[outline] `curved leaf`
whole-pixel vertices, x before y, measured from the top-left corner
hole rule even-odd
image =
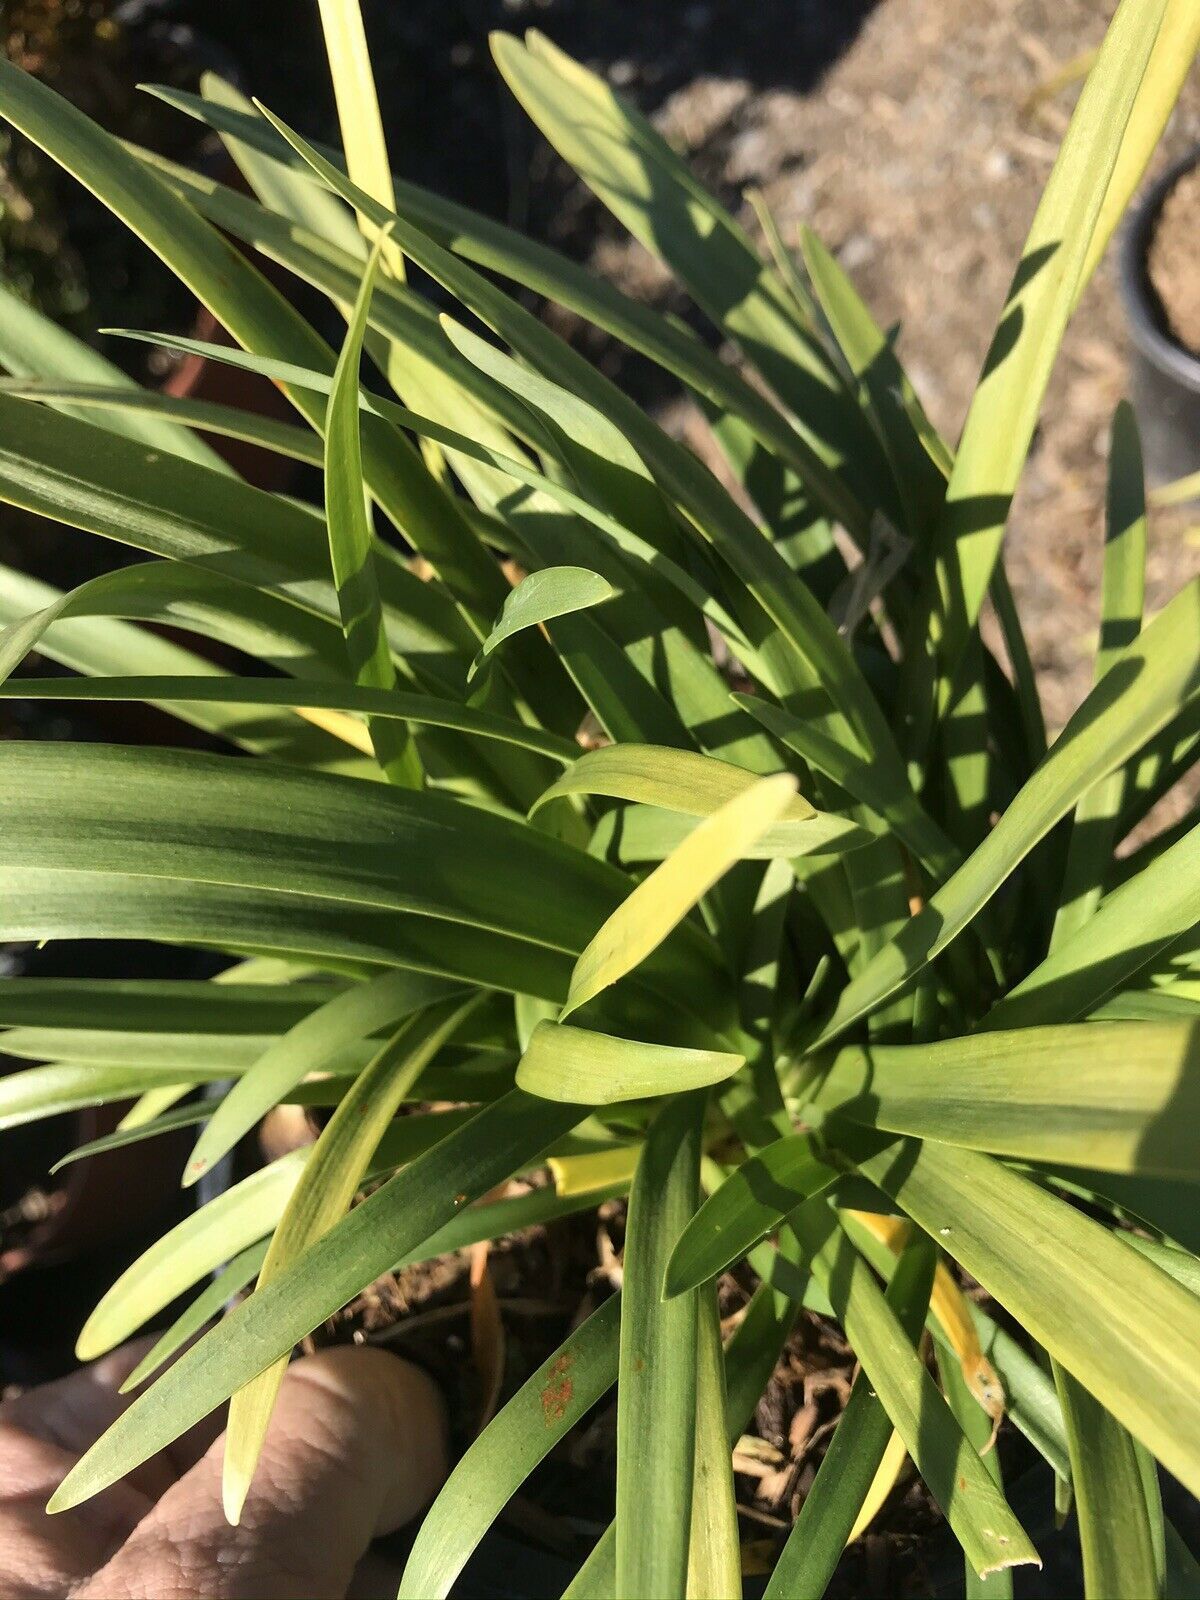
[[[664,1292],[671,1297],[702,1284],[738,1261],[795,1209],[836,1181],[839,1172],[820,1157],[811,1135],[797,1134],[777,1140],[743,1162],[703,1203],[674,1244],[665,1276]]]
[[[1085,1595],[1098,1598],[1110,1595],[1151,1596],[1161,1592],[1160,1575],[1156,1570],[1154,1544],[1135,1441],[1094,1397],[1063,1368],[1056,1364],[1055,1379],[1070,1448],[1072,1478],[1082,1551]]]
[[[859,1160],[860,1169],[935,1238],[1001,1305],[1185,1484],[1200,1487],[1200,1398],[1194,1382],[1194,1353],[1200,1334],[1200,1301],[1081,1212],[987,1156],[931,1141],[897,1141]]]
[[[596,794],[646,805],[692,817],[709,817],[722,805],[747,792],[759,779],[755,773],[704,754],[654,745],[624,743],[600,747],[579,757],[534,803],[533,814],[551,800],[570,794]],[[763,832],[751,847],[768,855],[805,854],[868,844],[870,836],[847,819],[817,811],[802,795],[793,793],[778,822]]]
[[[1073,936],[1065,940],[992,1008],[979,1025],[982,1030],[1022,1027],[1053,1020],[1070,1021],[1090,1011],[1132,979],[1151,960],[1194,926],[1200,892],[1200,823],[1138,873],[1104,899],[1096,912]]]
[[[1161,23],[1128,120],[1079,281],[1077,296],[1082,294],[1107,245],[1136,190],[1170,116],[1200,46],[1200,15],[1189,0],[1167,0]]]
[[[741,1558],[736,1501],[728,1438],[729,1424],[719,1310],[715,1284],[699,1295],[695,1408],[695,1445],[686,1594],[690,1600],[741,1600]]]
[[[119,1418],[63,1480],[48,1509],[67,1509],[121,1478],[208,1413],[373,1280],[420,1247],[463,1208],[528,1161],[581,1120],[582,1109],[534,1099],[514,1090],[481,1112],[378,1189],[274,1281],[243,1304],[189,1350]]]
[[[272,1281],[339,1220],[348,1209],[393,1116],[426,1066],[481,997],[455,998],[428,1006],[401,1026],[350,1087],[314,1145],[305,1168],[280,1217],[259,1274],[259,1286]],[[221,1496],[228,1522],[235,1525],[239,1522],[287,1364],[285,1356],[232,1396],[226,1430]]]
[[[816,1086],[801,1090],[801,1098],[880,1128],[1030,1160],[1179,1177],[1195,1176],[1200,1143],[1195,1132],[1200,1111],[1200,1025],[1114,1021],[986,1033],[926,1045],[853,1047],[842,1050]]]
[[[1124,0],[1116,12],[1078,102],[1037,209],[1014,281],[963,427],[938,532],[937,592],[943,630],[938,647],[945,696],[976,622],[998,558],[1008,507],[1027,453],[1058,348],[1065,329],[1138,91],[1165,9],[1165,0]]]
[[[1039,1564],[1037,1553],[974,1449],[966,1438],[908,1339],[864,1260],[859,1256],[827,1206],[820,1200],[795,1212],[792,1222],[813,1269],[886,1411],[958,1539],[974,1571],[981,1576],[1016,1565]]]
[[[123,1394],[138,1387],[164,1364],[213,1318],[218,1316],[229,1302],[256,1277],[266,1254],[269,1241],[264,1239],[240,1252],[230,1260],[160,1337],[119,1387]]]
[[[360,363],[370,301],[387,233],[381,233],[366,265],[334,373],[325,420],[324,484],[326,520],[333,576],[352,677],[363,687],[391,690],[395,685],[395,673],[383,620],[363,478],[358,396]],[[423,769],[415,746],[405,727],[367,720],[376,757],[391,781],[419,789],[423,781]]]
[[[513,938],[538,969],[538,949],[557,952],[554,967],[584,948],[592,931],[621,904],[630,884],[625,875],[535,830],[441,795],[403,791],[320,774],[176,751],[5,741],[0,743],[0,860],[7,874],[0,925],[12,929],[39,926],[39,933],[7,932],[3,937],[65,937],[71,931],[129,928],[136,916],[159,937],[205,938],[200,906],[234,923],[250,910],[279,919],[276,950],[313,950],[358,939],[366,959],[454,973],[475,953]],[[712,943],[696,927],[684,927],[638,979],[668,993],[686,1016],[696,1004],[697,985],[706,990],[705,1008],[725,989]],[[86,821],[99,807],[107,818],[103,839],[93,836]],[[548,899],[541,886],[551,880],[557,891]],[[405,955],[418,941],[426,956]]]
[[[61,1062],[0,1075],[0,1130],[10,1129],[68,1111],[130,1099],[152,1087],[190,1084],[198,1074],[193,1066],[185,1064],[154,1067],[105,1066],[88,1063]],[[216,1066],[206,1075],[219,1082],[227,1070]]]
[[[446,983],[434,977],[394,971],[347,989],[298,1021],[288,1032],[277,1039],[236,1081],[200,1137],[184,1171],[184,1184],[193,1183],[228,1153],[261,1118],[307,1075],[328,1068],[348,1044],[356,1043],[446,995]]]
[[[0,378],[0,393],[66,408],[67,403],[80,420],[103,423],[108,415],[145,414],[183,425],[177,430],[189,438],[194,430],[243,441],[317,467],[323,463],[322,441],[307,428],[214,402],[157,391],[117,388],[100,383],[73,381],[51,382],[37,379],[21,380]]]
[[[764,1600],[820,1600],[854,1528],[894,1434],[891,1421],[862,1370],[854,1380],[846,1406],[766,1587]],[[928,1240],[919,1234],[905,1251],[892,1276],[885,1298],[906,1338],[915,1343],[923,1326],[932,1285],[935,1254]]]
[[[75,1148],[57,1160],[48,1170],[52,1174],[77,1161],[185,1127],[191,1127],[212,1115],[214,1102],[203,1101],[178,1107],[173,1104],[167,1109],[133,1122],[126,1117],[113,1133],[101,1136]],[[180,1095],[190,1092],[194,1084],[165,1086],[169,1090],[178,1090]],[[143,1093],[138,1105],[146,1101],[147,1095]]]
[[[310,1154],[308,1148],[294,1151],[248,1176],[191,1214],[155,1242],[111,1286],[89,1316],[77,1339],[76,1352],[81,1361],[91,1360],[114,1348],[176,1297],[240,1251],[268,1234],[278,1221]]]
[[[558,736],[510,719],[430,696],[362,688],[354,685],[298,680],[252,679],[223,676],[210,680],[187,676],[121,678],[97,677],[80,680],[21,678],[0,685],[0,698],[156,702],[169,699],[173,705],[293,705],[302,715],[314,708],[361,713],[375,719],[397,718],[421,725],[439,727],[505,743],[543,755],[562,764],[575,760],[578,746]]]
[[[1094,671],[1097,682],[1122,650],[1140,631],[1145,598],[1147,526],[1141,445],[1135,415],[1128,402],[1121,402],[1115,411],[1110,441],[1105,550],[1102,576],[1100,633]],[[1084,925],[1095,912],[1112,871],[1112,857],[1126,781],[1126,774],[1119,769],[1083,796],[1076,807],[1051,941],[1051,951]]]
[[[458,1462],[422,1522],[405,1567],[399,1592],[400,1600],[438,1600],[447,1595],[469,1557],[505,1505],[537,1465],[616,1381],[621,1299],[615,1295],[589,1316],[529,1378]]]
[[[528,1093],[551,1099],[587,1104],[611,1104],[646,1096],[661,1096],[706,1087],[730,1077],[746,1063],[742,1055],[660,1045],[622,1038],[542,1020],[535,1029],[518,1067],[517,1084]]]
[[[1200,667],[1193,644],[1200,628],[1200,580],[1186,586],[1119,657],[1068,723],[1050,753],[1010,804],[991,833],[924,908],[846,987],[821,1036],[823,1042],[834,1037],[886,999],[946,947],[979,912],[1012,871],[1089,788],[1121,764],[1195,698],[1200,687]]]
[[[643,882],[639,884],[595,934],[575,965],[567,998],[560,1016],[564,1018],[634,969],[651,954],[730,867],[734,865],[783,813],[795,793],[795,781],[788,774],[762,779],[718,808]]]
[[[613,597],[616,591],[602,576],[585,568],[573,566],[558,566],[540,569],[524,578],[510,594],[468,673],[468,679],[473,678],[485,659],[507,638],[522,630],[600,603]]]
[[[40,384],[103,385],[113,394],[132,403],[129,409],[120,409],[108,424],[112,429],[156,450],[168,450],[228,475],[231,470],[208,445],[164,415],[141,414],[141,402],[160,399],[142,390],[118,367],[83,340],[76,337],[19,296],[9,283],[0,279],[0,365],[16,378],[4,382],[5,389],[21,378]],[[68,414],[80,415],[69,394],[54,395],[53,403]]]

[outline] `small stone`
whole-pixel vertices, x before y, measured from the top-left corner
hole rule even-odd
[[[1013,163],[1011,155],[1005,150],[1001,148],[995,148],[989,152],[983,164],[985,175],[992,181],[1001,181],[1011,176],[1013,169]]]
[[[840,264],[848,271],[853,271],[869,263],[877,253],[877,245],[872,236],[864,231],[857,231],[848,237],[837,254]]]

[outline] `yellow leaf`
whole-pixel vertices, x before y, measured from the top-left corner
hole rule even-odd
[[[603,925],[576,962],[562,1019],[639,965],[655,949],[730,867],[742,858],[773,823],[781,817],[796,794],[796,781],[790,774],[778,774],[759,781],[706,818],[644,882],[640,883]]]
[[[930,1309],[960,1363],[964,1380],[971,1393],[994,1423],[998,1421],[1005,1411],[1005,1393],[999,1377],[980,1344],[975,1324],[965,1297],[943,1261],[938,1263],[930,1303]],[[861,1211],[851,1211],[850,1215],[898,1256],[906,1240],[909,1225],[900,1218]]]

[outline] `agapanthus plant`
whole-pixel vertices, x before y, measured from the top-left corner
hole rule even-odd
[[[1163,1515],[1154,1461],[1200,1492],[1197,942],[1200,842],[1195,815],[1126,843],[1200,752],[1200,588],[1195,581],[1144,622],[1145,511],[1136,422],[1124,405],[1113,420],[1095,687],[1051,744],[1005,570],[1003,533],[1063,331],[1162,132],[1200,34],[1193,0],[1122,0],[1084,86],[1044,193],[956,450],[928,422],[894,345],[815,235],[786,240],[760,206],[761,249],[627,102],[538,34],[495,39],[498,69],[532,120],[620,222],[673,272],[716,337],[709,341],[520,234],[391,175],[356,0],[321,0],[344,147],[320,148],[218,79],[161,96],[219,133],[250,193],[118,142],[17,67],[0,63],[0,113],[111,207],[233,335],[233,349],[143,335],[274,379],[298,413],[293,424],[147,390],[5,292],[0,308],[0,498],[144,554],[66,594],[10,569],[1,584],[3,694],[26,701],[146,701],[229,750],[53,742],[0,743],[0,938],[149,939],[227,958],[214,980],[9,980],[0,985],[1,1047],[36,1064],[0,1080],[4,1124],[137,1096],[112,1144],[199,1128],[182,1182],[193,1184],[280,1103],[332,1107],[316,1145],[254,1170],[163,1237],[102,1298],[79,1340],[82,1358],[109,1350],[191,1288],[200,1297],[135,1374],[150,1385],[69,1476],[51,1509],[85,1500],[229,1399],[224,1498],[236,1521],[291,1348],[384,1271],[629,1195],[622,1285],[508,1401],[454,1470],[417,1536],[402,1593],[441,1596],[522,1480],[613,1384],[617,1388],[616,1516],[569,1592],[663,1597],[741,1592],[731,1457],[802,1307],[837,1318],[862,1368],[767,1590],[816,1596],[910,1456],[990,1596],[1037,1553],[1004,1494],[993,1434],[1009,1418],[1076,1496],[1089,1596],[1157,1594],[1188,1557]],[[530,308],[552,301],[665,370],[706,419],[704,456],[672,437]],[[226,434],[323,468],[324,508],[248,486],[205,441]],[[281,270],[324,294],[346,326],[335,352],[277,288]],[[759,1287],[723,1346],[715,1283],[744,1260]],[[187,1335],[253,1281],[253,1292],[167,1366]],[[72,674],[8,677],[34,651]],[[506,1179],[549,1169],[554,1181],[505,1194]]]

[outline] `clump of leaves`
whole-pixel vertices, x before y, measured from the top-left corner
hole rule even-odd
[[[1163,1517],[1153,1460],[1200,1492],[1196,979],[1200,838],[1195,819],[1118,849],[1200,751],[1200,585],[1193,582],[1143,626],[1145,518],[1136,425],[1123,406],[1113,426],[1096,686],[1050,748],[1003,561],[1003,530],[1064,327],[1167,118],[1200,25],[1188,1],[1123,0],[1090,72],[1037,213],[956,452],[929,425],[894,349],[832,257],[805,231],[795,260],[764,213],[768,259],[633,109],[539,35],[495,40],[499,70],[533,120],[628,229],[671,268],[743,364],[534,242],[391,177],[354,0],[321,0],[345,148],[323,151],[218,80],[166,99],[218,131],[257,199],[112,140],[33,78],[0,64],[2,114],[107,203],[208,305],[241,347],[206,353],[275,379],[297,408],[298,426],[146,392],[11,298],[0,316],[0,496],[150,556],[64,594],[9,570],[1,597],[5,673],[35,649],[78,675],[8,680],[14,698],[148,701],[239,753],[11,741],[0,747],[4,939],[143,938],[226,952],[233,963],[212,982],[10,981],[0,987],[4,1050],[38,1063],[0,1082],[4,1123],[140,1095],[113,1144],[204,1121],[183,1181],[205,1173],[276,1103],[333,1103],[319,1142],[239,1182],[155,1245],[106,1294],[81,1335],[81,1356],[105,1351],[217,1268],[224,1269],[135,1375],[140,1383],[239,1286],[256,1290],[163,1373],[68,1476],[52,1505],[76,1505],[232,1396],[224,1488],[237,1518],[290,1348],[381,1272],[629,1192],[624,1285],[506,1405],[460,1463],[422,1525],[402,1592],[441,1595],[525,1475],[613,1382],[619,1391],[616,1517],[571,1594],[730,1595],[741,1585],[730,1456],[802,1304],[838,1317],[863,1369],[767,1592],[817,1595],[909,1455],[991,1595],[1037,1554],[1005,1496],[990,1437],[1006,1413],[1076,1493],[1089,1595],[1158,1593],[1187,1555]],[[663,366],[704,411],[720,471],[671,438],[525,307],[529,292],[557,302]],[[237,435],[324,468],[325,512],[240,482],[201,435]],[[346,316],[336,354],[252,265],[254,251],[318,287]],[[745,1257],[762,1283],[723,1349],[714,1279]],[[556,1183],[513,1200],[491,1191],[549,1161]],[[411,262],[461,309],[441,317],[405,277]],[[1004,1325],[962,1297],[955,1262],[1006,1311]],[[185,1103],[193,1085],[233,1079],[222,1099]],[[216,667],[202,641],[233,648],[246,671]],[[938,1380],[917,1349],[929,1326]],[[990,606],[1003,650],[980,632]]]

